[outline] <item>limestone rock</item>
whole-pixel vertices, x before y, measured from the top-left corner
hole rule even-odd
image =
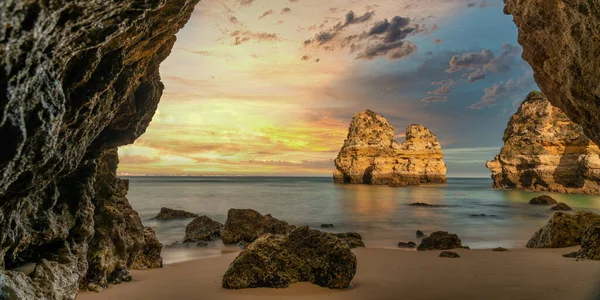
[[[262,235],[267,233],[276,234],[287,234],[294,228],[287,223],[288,222],[278,220],[270,215],[263,215],[256,211],[251,209],[230,209],[228,212],[228,216],[225,224],[221,232],[221,237],[224,244],[236,244],[243,241],[248,243],[252,242]]]
[[[461,240],[459,238],[456,234],[451,234],[447,232],[443,231],[437,231],[432,233],[429,237],[425,237],[417,248],[418,251],[437,250],[446,250],[458,248],[462,248]]]
[[[163,247],[163,244],[159,242],[158,238],[156,237],[156,233],[153,228],[148,227],[144,227],[144,245],[141,250],[137,254],[134,263],[132,267],[134,269],[163,268],[163,260],[161,256],[161,252]]]
[[[600,260],[600,220],[587,227],[584,232],[582,237],[581,246],[577,256],[580,258],[595,260]]]
[[[580,244],[585,230],[591,225],[600,223],[600,215],[590,212],[582,211],[578,211],[573,214],[566,213],[561,211],[556,211],[546,225],[536,232],[526,245],[529,248],[559,248],[575,246]]]
[[[505,0],[505,12],[511,14],[519,32],[518,42],[523,46],[523,57],[533,69],[536,82],[544,94],[548,96],[550,102],[563,110],[570,119],[582,126],[586,136],[596,143],[600,143],[600,68],[600,2],[593,0]]]
[[[551,206],[551,210],[558,211],[570,211],[573,209],[566,204],[561,202],[556,205],[552,207]]]
[[[278,288],[284,288],[295,282],[309,282],[324,287],[335,289],[343,289],[348,288],[356,272],[357,264],[356,258],[348,246],[332,234],[310,229],[305,226],[296,229],[286,236],[268,234],[262,236],[240,253],[231,264],[222,279],[222,286],[227,289],[237,289],[263,287]]]
[[[553,198],[547,195],[542,195],[532,198],[529,202],[529,204],[536,205],[546,205],[557,204],[558,202]]]
[[[487,161],[487,167],[491,170],[494,188],[516,188],[534,191],[551,191],[565,193],[600,193],[600,149],[584,135],[582,128],[573,122],[558,108],[550,104],[545,96],[538,92],[531,92],[516,113],[511,117],[503,137],[504,145],[493,161]]]
[[[221,229],[223,228],[223,224],[213,220],[206,216],[201,216],[196,218],[186,226],[185,234],[184,243],[190,242],[209,241],[218,240],[221,236]]]
[[[164,207],[162,207],[160,211],[154,218],[158,220],[167,220],[184,219],[195,218],[199,217],[199,215],[194,213],[188,212],[184,210],[173,209]]]
[[[175,34],[187,22],[198,0],[133,1],[2,0],[0,4],[0,114],[0,137],[2,144],[0,159],[0,294],[23,299],[74,299],[83,278],[88,274],[88,246],[94,235],[94,205],[91,200],[97,201],[94,176],[98,157],[106,150],[131,143],[144,132],[155,111],[163,89],[159,74],[159,65],[168,55],[175,41]],[[31,263],[37,265],[29,278],[18,272],[6,271]],[[133,250],[129,243],[124,248]]]
[[[458,253],[450,251],[442,251],[439,256],[439,257],[448,258],[460,258],[460,255]]]
[[[87,255],[88,269],[86,276],[79,288],[97,291],[107,288],[109,284],[114,284],[131,280],[128,270],[132,266],[137,254],[144,245],[144,228],[138,214],[131,206],[126,197],[128,189],[128,181],[117,178],[116,173],[118,162],[118,156],[116,148],[103,152],[98,161],[94,177],[94,194],[92,201],[94,208],[94,236],[90,242]]]
[[[362,239],[362,236],[358,233],[353,232],[349,232],[347,233],[339,233],[335,234],[336,236],[344,242],[352,249],[360,247],[365,247],[365,245]]]
[[[368,110],[355,115],[350,125],[348,135],[340,152],[335,160],[334,183],[359,183],[396,186],[417,185],[423,183],[446,183],[446,166],[443,160],[443,155],[441,147],[435,136],[426,128],[420,125],[410,125],[406,130],[406,140],[400,144],[394,140],[394,129],[384,117]]]

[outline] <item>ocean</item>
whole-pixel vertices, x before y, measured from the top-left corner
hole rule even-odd
[[[600,213],[600,195],[574,195],[528,192],[513,190],[495,190],[491,188],[492,180],[485,178],[448,178],[448,184],[398,188],[366,185],[334,185],[332,178],[318,177],[123,177],[130,180],[129,201],[138,212],[145,226],[154,227],[160,240],[166,247],[162,250],[165,264],[221,255],[237,248],[237,246],[224,246],[221,241],[211,242],[206,247],[168,247],[174,243],[183,240],[186,225],[192,220],[160,221],[153,219],[162,207],[181,209],[207,216],[224,224],[229,208],[250,208],[296,225],[307,225],[320,231],[320,224],[331,223],[336,227],[326,230],[333,232],[357,232],[361,234],[367,247],[386,248],[397,248],[397,242],[420,241],[415,235],[417,229],[428,233],[441,230],[457,234],[464,244],[474,249],[499,247],[512,248],[524,247],[531,236],[546,223],[552,214],[549,206],[536,206],[527,204],[530,199],[541,194],[547,194],[575,209],[582,209]],[[439,205],[438,207],[417,207],[408,205],[415,202],[422,202]]]

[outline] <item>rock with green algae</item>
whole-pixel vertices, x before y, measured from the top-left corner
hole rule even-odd
[[[356,272],[357,264],[356,258],[348,246],[333,234],[310,229],[307,225],[296,229],[288,235],[279,235],[267,234],[262,236],[244,250],[238,256],[231,264],[222,279],[222,287],[228,289],[236,289],[266,287],[273,288],[284,288],[296,282],[309,282],[324,287],[335,289],[344,289],[349,287]]]
[[[237,244],[241,242],[251,243],[252,242],[262,235],[267,233],[274,234],[287,234],[293,230],[295,226],[290,226],[287,222],[278,220],[270,215],[271,214],[264,215],[252,209],[229,209],[227,219],[221,232],[221,238],[224,244]]]
[[[559,248],[576,246],[581,244],[584,232],[591,225],[600,223],[600,215],[591,212],[583,211],[578,211],[573,214],[560,211],[556,211],[546,225],[537,231],[528,242],[526,246],[528,248]]]
[[[221,238],[221,230],[224,226],[219,222],[215,221],[204,215],[196,218],[186,226],[185,233],[184,243],[190,242],[209,241],[213,241]]]
[[[144,227],[144,245],[140,251],[136,255],[134,263],[132,267],[134,269],[163,268],[163,260],[161,256],[161,252],[164,245],[158,241],[155,230],[149,227]]]
[[[600,220],[589,226],[585,230],[583,234],[581,243],[581,247],[577,255],[578,258],[581,258],[595,260],[600,260]]]
[[[167,208],[168,207],[162,207],[160,211],[154,218],[158,220],[170,220],[185,219],[196,218],[200,215],[193,213],[183,210]]]
[[[435,231],[430,236],[423,238],[421,243],[417,248],[418,251],[439,250],[446,250],[458,248],[462,248],[461,240],[459,238],[456,234],[452,234],[444,231]]]

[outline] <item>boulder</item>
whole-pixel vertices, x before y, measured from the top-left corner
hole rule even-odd
[[[551,210],[558,211],[570,211],[573,209],[566,204],[561,202],[556,205],[552,207],[551,206]]]
[[[492,173],[493,187],[499,189],[514,188],[535,191],[550,191],[564,193],[578,193],[595,194],[600,193],[600,150],[597,145],[585,136],[581,127],[573,122],[558,108],[554,106],[547,100],[546,96],[538,92],[531,92],[518,110],[511,118],[504,133],[504,145],[494,160],[488,162],[487,166]]]
[[[550,205],[559,203],[556,200],[549,196],[545,195],[541,195],[533,198],[529,201],[529,204],[536,205]]]
[[[208,217],[204,215],[196,218],[187,225],[185,230],[185,234],[184,243],[190,242],[209,241],[220,239],[221,235],[221,229],[223,228],[223,224],[213,220]]]
[[[578,257],[581,258],[593,260],[600,260],[600,220],[592,224],[586,228],[584,232],[581,243],[581,247],[578,253]]]
[[[159,241],[154,230],[149,227],[144,227],[144,245],[137,255],[134,262],[132,269],[163,268],[163,260],[161,256],[161,253],[163,246]]]
[[[183,219],[196,218],[200,216],[196,214],[182,210],[173,209],[164,207],[162,207],[160,211],[155,217],[155,219],[160,220],[168,220]]]
[[[400,144],[394,140],[394,129],[389,123],[386,118],[370,110],[366,110],[355,115],[350,125],[347,137],[335,161],[336,170],[334,176],[334,183],[359,184],[366,184],[400,186],[417,185],[427,183],[446,183],[446,166],[443,160],[443,155],[441,147],[435,135],[423,126],[414,124],[406,127],[406,140]]]
[[[416,243],[412,242],[399,242],[397,246],[400,248],[405,248],[412,249],[417,247]]]
[[[418,202],[414,202],[416,203],[412,203],[408,205],[412,206],[429,207],[437,207],[440,205],[435,205],[426,203]]]
[[[266,234],[262,236],[240,253],[230,265],[222,279],[222,287],[228,289],[236,289],[266,287],[271,288],[284,288],[296,282],[309,282],[324,287],[335,289],[343,289],[348,288],[356,272],[357,260],[350,248],[333,234],[310,229],[307,225],[294,230],[288,235],[280,235]]]
[[[287,234],[294,228],[287,223],[288,222],[278,220],[270,215],[263,215],[256,211],[251,209],[230,209],[228,212],[228,216],[225,224],[221,232],[221,237],[224,244],[236,244],[242,241],[249,243],[252,242],[262,235],[267,233],[274,234]]]
[[[320,227],[323,228],[333,228],[334,226],[334,224],[321,224]]]
[[[460,255],[458,253],[450,251],[442,251],[439,256],[439,257],[448,258],[460,258]]]
[[[492,251],[499,252],[506,252],[510,250],[500,247],[496,247],[498,248],[493,248]]]
[[[451,234],[447,232],[443,231],[437,231],[432,233],[429,237],[424,238],[421,243],[416,249],[420,251],[435,250],[445,250],[459,248],[463,247],[459,238],[456,234]]]
[[[573,214],[560,211],[556,211],[546,225],[536,232],[529,241],[526,246],[528,248],[557,248],[570,247],[578,245],[582,242],[582,238],[585,230],[591,225],[600,223],[600,215],[590,212],[582,211],[578,211]]]
[[[416,233],[416,237],[419,238],[423,237],[425,236],[424,232],[423,232],[419,230],[417,230]]]
[[[344,242],[352,249],[359,247],[365,247],[365,245],[363,241],[362,240],[362,236],[358,233],[353,232],[350,232],[346,233],[339,233],[335,234],[336,236]]]

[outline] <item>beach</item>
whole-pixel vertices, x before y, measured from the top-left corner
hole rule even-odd
[[[578,299],[591,300],[600,299],[600,261],[578,261],[560,255],[576,251],[578,247],[558,249],[511,249],[506,252],[496,252],[489,250],[476,250],[456,249],[461,258],[439,258],[440,251],[408,251],[392,249],[360,248],[353,250],[358,260],[358,268],[351,287],[346,290],[333,290],[306,283],[297,283],[285,289],[270,289],[266,288],[235,290],[226,290],[221,287],[221,277],[238,253],[227,253],[220,256],[167,265],[161,269],[132,271],[133,282],[111,286],[101,293],[81,292],[76,299],[83,300],[110,299],[308,299]]]

